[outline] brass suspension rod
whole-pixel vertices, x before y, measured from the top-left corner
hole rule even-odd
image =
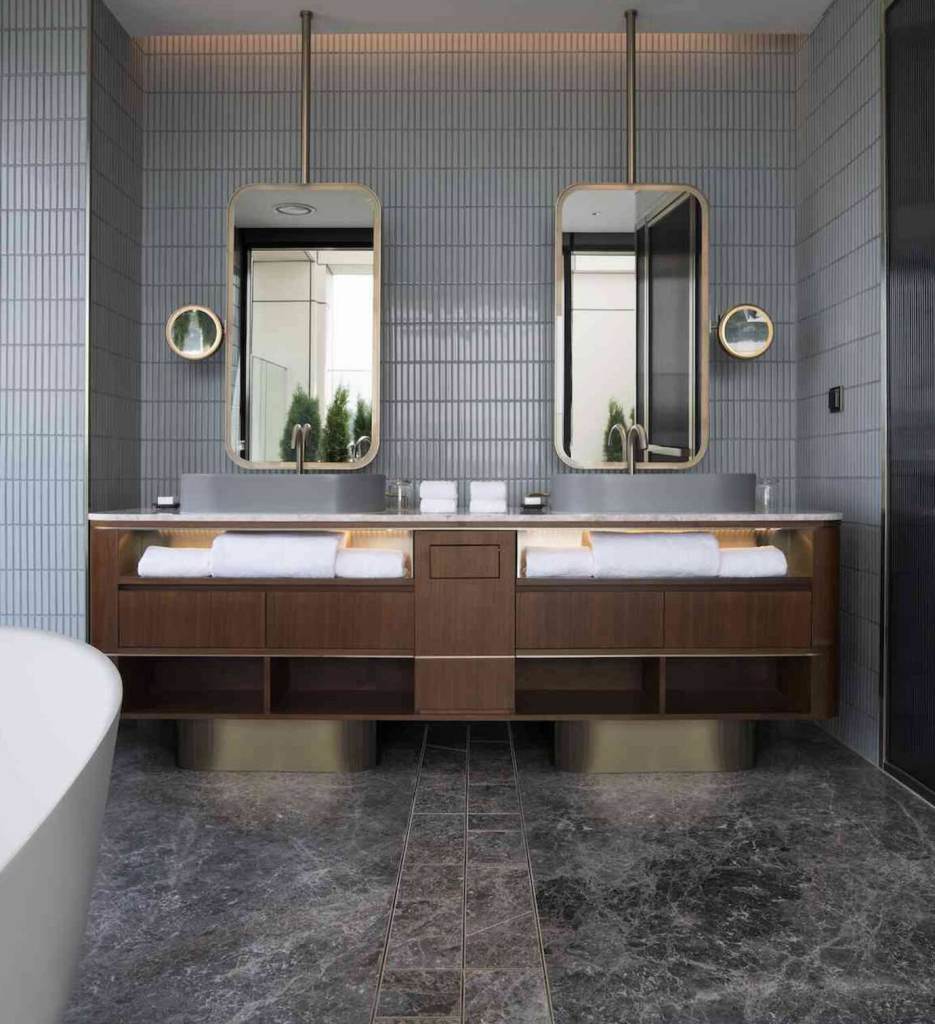
[[[637,120],[636,107],[636,29],[637,10],[630,9],[625,12],[625,18],[627,41],[627,178],[628,184],[636,184],[636,124]]]
[[[301,22],[302,52],[301,131],[302,183],[309,184],[311,179],[310,166],[310,129],[311,107],[311,31],[313,12],[306,10],[300,12]]]

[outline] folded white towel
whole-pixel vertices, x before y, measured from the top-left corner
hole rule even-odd
[[[507,485],[505,481],[470,481],[470,499],[472,503],[477,500],[491,500],[500,501],[506,504],[507,496]]]
[[[719,577],[779,577],[786,576],[788,572],[787,558],[779,548],[769,545],[756,547],[726,548],[720,549],[720,562]]]
[[[427,480],[421,482],[419,492],[421,499],[448,499],[457,500],[457,485],[455,481],[435,481]]]
[[[338,578],[400,578],[406,576],[406,555],[400,550],[365,548],[343,548],[336,553],[335,573]]]
[[[454,514],[457,510],[457,499],[453,498],[423,498],[420,503],[420,511],[425,514]]]
[[[584,547],[544,547],[530,546],[525,549],[525,574],[527,578],[574,578],[591,577],[594,572],[594,563],[591,549]]]
[[[472,497],[470,504],[470,513],[478,515],[505,514],[507,510],[506,499],[480,499]]]
[[[276,578],[333,578],[335,574],[335,560],[341,535],[337,533],[244,533],[228,532],[215,537],[212,547],[212,572],[215,577]]]
[[[717,577],[720,566],[720,551],[716,537],[711,534],[698,533],[672,534],[627,534],[595,531],[590,534],[596,578],[658,578]]]
[[[211,549],[178,548],[150,546],[144,552],[138,564],[137,572],[140,577],[159,577],[192,578],[208,577],[212,576]]]

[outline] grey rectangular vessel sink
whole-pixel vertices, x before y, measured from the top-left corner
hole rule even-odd
[[[631,475],[625,472],[564,474],[552,477],[550,511],[562,513],[630,513],[637,514],[748,513],[754,511],[756,477],[752,474],[650,473]]]
[[[344,472],[295,475],[273,474],[183,474],[181,480],[180,505],[183,513],[313,514],[318,513],[379,513],[385,510],[386,475]]]

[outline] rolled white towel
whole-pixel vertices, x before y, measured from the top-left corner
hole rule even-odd
[[[454,514],[457,510],[457,500],[453,496],[452,498],[422,498],[420,505],[420,511],[424,514]]]
[[[274,578],[333,578],[335,574],[335,561],[341,535],[337,533],[244,533],[228,532],[215,537],[212,547],[212,572],[215,577]]]
[[[398,550],[367,548],[344,548],[337,552],[335,571],[337,578],[401,578],[406,576],[406,557],[404,552]]]
[[[211,549],[185,548],[176,548],[157,546],[149,546],[144,552],[138,564],[137,573],[140,577],[152,577],[195,578],[208,577],[212,575]]]
[[[472,504],[476,501],[499,501],[505,504],[507,500],[507,485],[505,481],[470,481],[470,499]]]
[[[768,545],[758,547],[724,548],[720,549],[720,561],[719,576],[741,578],[748,577],[779,577],[786,576],[788,572],[788,563],[785,555],[778,547]]]
[[[578,578],[591,577],[594,573],[594,563],[591,549],[584,547],[546,547],[530,546],[525,549],[525,574],[527,578]]]
[[[427,480],[420,483],[419,493],[422,500],[433,499],[457,500],[457,485],[455,481],[437,481]]]
[[[720,566],[720,549],[715,535],[702,533],[668,534],[663,533],[629,534],[594,531],[590,534],[596,578],[662,578],[717,577]]]
[[[480,499],[472,497],[470,504],[470,510],[471,514],[480,515],[505,514],[507,510],[506,499]]]

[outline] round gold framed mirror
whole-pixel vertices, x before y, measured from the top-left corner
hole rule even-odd
[[[768,313],[760,307],[750,304],[742,304],[733,307],[723,314],[718,325],[718,337],[723,348],[732,356],[739,359],[754,359],[760,357],[769,349],[774,337],[774,324]]]
[[[171,350],[180,357],[191,360],[201,360],[209,357],[219,348],[223,339],[223,329],[220,319],[211,309],[200,305],[187,305],[177,309],[171,314],[166,323],[165,334],[166,340]]]

